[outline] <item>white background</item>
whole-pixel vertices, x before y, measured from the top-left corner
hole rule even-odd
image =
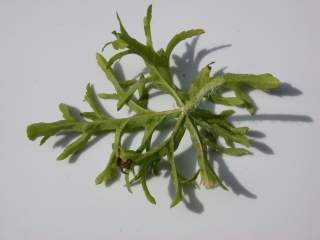
[[[86,111],[90,108],[82,101],[87,82],[94,83],[97,92],[113,90],[95,63],[95,54],[105,42],[112,39],[111,31],[118,28],[114,12],[119,12],[128,31],[139,39],[143,40],[142,18],[150,1],[82,1],[78,0],[32,1],[0,0],[0,107],[1,111],[0,132],[0,240],[25,239],[192,239],[198,238],[217,239],[320,239],[319,216],[319,202],[320,198],[319,177],[320,160],[318,155],[319,139],[320,68],[319,1],[306,0],[230,1],[154,1],[153,35],[156,47],[163,47],[173,34],[182,30],[199,27],[207,31],[197,42],[195,52],[228,44],[233,45],[209,53],[197,64],[193,62],[187,64],[179,74],[186,74],[185,81],[191,78],[196,69],[214,60],[216,69],[227,67],[226,71],[249,73],[271,72],[284,82],[291,84],[272,95],[256,92],[252,94],[260,108],[256,117],[248,118],[240,111],[240,116],[233,119],[237,125],[245,125],[264,133],[265,137],[256,140],[253,155],[240,158],[225,157],[216,164],[218,172],[229,187],[231,191],[198,189],[193,193],[189,191],[185,203],[181,203],[175,209],[170,209],[169,178],[162,176],[151,180],[148,186],[158,201],[155,207],[146,201],[140,186],[133,187],[134,194],[130,194],[123,186],[123,179],[108,187],[103,184],[95,187],[94,178],[104,166],[110,152],[112,135],[103,138],[73,161],[58,162],[54,159],[62,151],[61,147],[53,147],[61,137],[53,138],[41,147],[27,139],[25,129],[28,124],[39,121],[53,121],[60,118],[58,103],[65,102]],[[128,58],[121,61],[126,77],[131,78],[142,69],[142,63],[134,58]],[[195,153],[188,148],[191,141],[185,136],[181,151],[187,150],[176,159],[181,167],[183,161],[192,162]],[[156,108],[171,108],[174,104],[166,96],[158,99]],[[114,102],[106,104],[108,111],[117,116],[127,115],[127,110],[116,113]],[[181,57],[186,50],[185,44],[180,44],[175,53]],[[107,50],[106,58],[112,53]]]

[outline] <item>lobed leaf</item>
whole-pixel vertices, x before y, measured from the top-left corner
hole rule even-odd
[[[73,121],[77,121],[77,120],[76,116],[72,114],[72,112],[70,108],[71,107],[63,103],[61,103],[60,105],[59,103],[59,108],[63,115],[63,118],[66,120]]]
[[[140,87],[145,84],[146,80],[142,74],[141,77],[139,81],[130,86],[129,90],[123,94],[121,94],[118,98],[117,110],[119,110],[124,106],[122,105],[126,104],[133,95],[136,90]]]
[[[151,31],[152,5],[150,5],[143,20],[146,43],[142,43],[130,35],[124,27],[118,15],[117,16],[120,27],[119,32],[113,31],[115,40],[106,43],[104,47],[111,45],[118,52],[109,58],[109,61],[99,53],[96,54],[97,63],[115,89],[115,93],[101,93],[96,95],[92,85],[88,84],[86,88],[85,100],[93,110],[79,113],[83,118],[78,118],[69,105],[62,103],[58,106],[64,120],[49,123],[41,122],[29,125],[27,129],[27,135],[30,140],[34,140],[41,136],[40,144],[45,143],[47,139],[61,131],[66,130],[80,135],[62,151],[57,160],[62,160],[84,149],[93,135],[100,135],[115,131],[111,155],[104,169],[96,178],[96,184],[114,179],[118,173],[118,159],[125,161],[130,161],[126,167],[128,171],[124,173],[125,184],[129,192],[133,183],[140,182],[147,199],[152,203],[156,203],[147,186],[147,178],[151,171],[154,175],[158,169],[159,162],[166,156],[170,165],[170,171],[175,190],[175,194],[170,207],[176,206],[182,199],[182,185],[194,183],[200,174],[201,184],[207,187],[214,187],[218,185],[227,190],[209,162],[208,157],[208,146],[217,153],[235,156],[242,156],[250,153],[248,149],[237,147],[236,144],[241,144],[249,148],[251,142],[247,136],[249,128],[245,127],[236,127],[227,119],[236,112],[232,110],[226,110],[219,113],[200,108],[199,103],[204,99],[216,104],[246,108],[252,115],[255,110],[255,104],[246,91],[252,89],[268,90],[278,87],[280,83],[278,79],[270,74],[243,74],[227,73],[220,75],[210,76],[211,69],[209,65],[204,67],[193,80],[188,91],[184,91],[178,88],[173,81],[173,74],[169,65],[169,60],[174,48],[183,40],[205,33],[202,29],[194,29],[176,34],[167,45],[165,49],[154,50]],[[186,130],[190,133],[191,140],[196,150],[198,169],[191,177],[187,178],[179,174],[174,157],[174,153],[178,147]],[[143,71],[139,80],[132,80],[120,81],[113,72],[112,65],[128,54],[136,54],[144,60],[146,67]],[[159,112],[148,110],[149,91],[152,87],[170,95],[175,101],[177,108]],[[136,114],[123,118],[114,118],[108,115],[98,101],[97,96],[102,99],[116,99],[118,111],[126,104]],[[131,132],[136,130],[143,131],[143,137],[137,150],[126,149],[122,148],[122,137],[125,132]],[[162,130],[168,127],[168,124],[175,124],[171,133],[166,139],[155,146],[151,146],[152,135],[157,130]],[[232,90],[236,96],[228,97],[222,96],[225,90]],[[220,143],[220,138],[224,139],[227,147]],[[134,94],[138,91],[137,100]],[[136,175],[135,168],[139,169]],[[132,179],[130,173],[134,173]]]
[[[138,149],[137,148],[137,152],[141,152],[145,149],[149,149],[152,136],[152,135],[158,126],[165,120],[167,116],[166,115],[162,115],[164,116],[153,118],[152,118],[146,123],[145,128],[144,135],[140,145]]]
[[[89,140],[92,135],[91,133],[83,133],[79,138],[67,146],[64,150],[57,158],[57,160],[63,160],[72,155],[84,149]]]
[[[152,45],[152,40],[151,29],[150,25],[152,17],[152,5],[149,5],[148,9],[147,10],[147,14],[144,19],[144,29],[146,37],[146,42],[147,46],[148,46],[152,47],[153,43]]]
[[[189,179],[183,178],[185,177],[179,177],[183,179],[180,181],[182,185],[183,184],[185,185],[189,184],[193,184],[196,180],[200,172],[200,170],[197,170]]]
[[[182,199],[182,190],[180,181],[178,175],[173,154],[174,150],[174,142],[172,138],[169,144],[168,158],[171,168],[171,174],[173,181],[173,186],[174,184],[176,194],[170,206],[171,208],[177,205]]]
[[[93,87],[91,84],[88,84],[86,88],[86,91],[85,100],[90,106],[97,115],[99,118],[103,118],[107,117],[103,109],[99,104],[97,100],[96,96],[94,92]]]
[[[113,85],[118,95],[124,94],[124,91],[120,84],[118,80],[115,76],[107,61],[101,54],[97,53],[96,56],[97,62],[100,67],[104,72]],[[147,111],[147,110],[139,105],[139,104],[132,100],[131,100],[129,101],[128,102],[128,107],[134,111],[138,113],[148,112]]]
[[[239,84],[248,86],[255,89],[265,90],[272,89],[279,87],[280,83],[280,81],[275,77],[271,74],[268,73],[264,74],[254,75],[256,74],[240,74],[230,73],[226,73],[224,74],[224,78],[225,80],[227,85],[230,84],[234,84],[238,85]]]
[[[121,39],[118,39],[114,41],[113,40],[112,45],[115,50],[118,50],[127,48],[127,46],[128,46],[126,42]]]
[[[84,112],[80,113],[80,115],[87,119],[94,121],[96,121],[100,119],[100,117],[97,113],[93,112]]]
[[[244,102],[241,106],[245,108],[250,114],[254,114],[256,109],[253,101],[247,93],[242,90],[239,86],[233,86],[232,89],[235,93],[237,97],[241,99]]]
[[[220,185],[222,188],[226,189],[226,188],[222,183],[221,181],[209,164],[208,160],[207,159],[207,152],[206,145],[203,143],[198,131],[196,127],[190,118],[188,117],[186,122],[187,124],[187,128],[190,134],[193,144],[196,149],[197,155],[197,159],[200,170],[201,182],[205,187],[210,188]]]
[[[224,97],[213,94],[212,94],[208,96],[208,100],[215,104],[219,104],[229,106],[238,106],[244,104],[244,102],[241,98],[237,97]]]
[[[145,81],[140,81],[139,83],[138,90],[139,94],[139,98],[138,103],[145,108],[147,108],[149,100],[149,95],[148,91],[146,87],[146,81],[144,82]]]
[[[141,182],[144,193],[148,201],[153,204],[156,204],[156,200],[155,199],[150,192],[148,188],[146,183],[146,179],[147,171],[144,171],[141,177]]]
[[[118,95],[114,93],[101,93],[96,95],[98,96],[98,97],[102,99],[118,99]]]
[[[141,43],[135,39],[130,36],[124,27],[118,14],[117,17],[120,27],[120,32],[118,35],[120,39],[124,41],[127,45],[127,48],[140,56],[147,62],[154,62],[152,63],[159,61],[158,56],[152,49],[152,48]]]
[[[175,35],[169,42],[166,48],[165,52],[167,57],[169,58],[173,50],[176,46],[177,45],[182,41],[186,40],[188,38],[195,37],[193,36],[198,36],[204,33],[205,31],[201,29],[190,29],[192,30],[184,31],[183,31]]]
[[[108,181],[116,177],[118,171],[117,169],[116,160],[116,156],[114,152],[111,153],[113,154],[111,154],[107,165],[103,171],[96,177],[95,182],[98,185],[105,181]]]
[[[186,105],[186,108],[189,109],[195,108],[203,98],[204,97],[214,89],[224,83],[224,80],[222,76],[218,76],[214,78],[210,78],[210,73],[211,69],[209,66],[205,66],[199,73],[193,81],[188,92],[189,101]]]
[[[43,123],[45,122],[36,123],[32,124],[27,127],[27,135],[29,139],[33,141],[34,140],[39,137],[45,137],[47,138],[54,135],[60,131],[63,130],[71,129],[75,124],[76,123],[65,120],[61,120],[51,123]]]
[[[114,142],[113,147],[114,152],[116,152],[116,156],[119,156],[121,145],[121,138],[127,125],[129,121],[129,119],[127,119],[127,120],[119,124],[119,125],[116,129],[115,134],[115,138]]]
[[[226,148],[214,142],[209,139],[207,139],[207,143],[212,149],[214,151],[221,154],[225,154],[233,156],[241,156],[250,154],[250,153],[247,149],[243,148]]]
[[[131,184],[129,178],[129,172],[125,174],[125,181],[127,190],[131,193],[132,193]]]
[[[108,63],[108,67],[111,67],[115,62],[119,60],[123,57],[134,53],[134,52],[130,50],[127,50],[117,53],[111,57],[110,58]]]

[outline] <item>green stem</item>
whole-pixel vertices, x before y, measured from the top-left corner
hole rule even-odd
[[[157,76],[157,77],[161,79],[161,84],[166,92],[172,96],[175,99],[177,106],[181,107],[185,105],[184,104],[182,98],[182,97],[177,90],[168,83],[165,77],[162,76],[160,72],[155,66],[149,64],[145,64],[148,66],[150,74],[152,73],[150,72],[155,72]]]
[[[165,116],[169,118],[175,118],[179,116],[181,112],[181,109],[173,109],[175,110],[170,110],[158,112],[152,112],[140,113],[133,116],[124,118],[116,119],[109,118],[101,120],[99,120],[91,122],[79,122],[74,125],[73,130],[81,132],[91,127],[92,126],[96,126],[95,131],[96,132],[98,133],[102,131],[113,131],[124,122],[128,121],[128,123],[126,129],[130,131],[133,130],[145,127],[145,126],[150,119],[155,118],[160,118]]]
[[[185,113],[180,113],[179,117],[171,135],[170,136],[166,141],[160,144],[153,148],[149,151],[142,155],[137,159],[135,159],[135,163],[137,164],[141,164],[142,162],[151,158],[156,154],[158,155],[155,157],[161,157],[167,155],[169,148],[168,150],[169,145],[172,140],[174,141],[174,148],[176,148],[181,139],[183,135],[184,134],[179,134],[179,130],[184,132],[184,127],[182,127],[182,123],[184,122],[185,116],[186,118]],[[179,136],[178,140],[177,136]]]

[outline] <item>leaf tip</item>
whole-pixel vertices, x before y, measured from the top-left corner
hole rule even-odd
[[[177,201],[173,201],[170,206],[170,208],[173,208],[179,204],[181,200]]]
[[[59,155],[56,160],[59,161],[61,161],[65,159],[66,157],[66,155],[65,157],[63,153]]]
[[[205,30],[203,29],[198,29],[198,34],[201,35],[199,34],[204,34],[205,32]]]
[[[96,183],[94,184],[99,185],[103,182],[103,179],[100,174],[96,177],[95,182]]]
[[[37,137],[37,133],[36,128],[34,124],[30,124],[32,125],[27,126],[27,131],[26,129],[28,139],[32,141],[34,141]]]

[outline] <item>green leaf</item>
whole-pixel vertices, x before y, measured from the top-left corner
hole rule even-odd
[[[63,130],[71,129],[75,124],[76,123],[65,120],[61,120],[59,121],[54,122],[50,123],[46,123],[42,122],[32,124],[27,127],[27,135],[29,139],[33,141],[34,140],[39,137],[44,137],[48,138],[50,136],[54,135],[60,131]]]
[[[123,25],[119,16],[118,14],[117,17],[120,27],[120,31],[122,31],[118,34],[119,38],[123,40],[127,44],[127,48],[131,50],[135,53],[142,57],[145,61],[152,63],[159,62],[160,60],[158,55],[154,52],[152,48],[141,43],[135,39],[131,37],[125,29]]]
[[[114,93],[101,93],[96,95],[98,96],[98,97],[102,99],[118,99],[118,95]]]
[[[120,82],[120,84],[122,88],[126,88],[129,87],[137,82],[137,80],[125,80],[127,81]]]
[[[108,181],[116,177],[118,171],[116,163],[116,156],[114,152],[112,152],[112,153],[109,160],[107,165],[103,171],[96,177],[95,183],[98,185],[105,181]]]
[[[221,112],[220,115],[223,119],[227,119],[228,118],[236,112],[233,110],[225,110]]]
[[[244,104],[244,102],[241,98],[235,97],[224,97],[213,94],[211,94],[208,98],[208,100],[215,104],[219,104],[229,106],[238,106]]]
[[[222,153],[233,156],[241,156],[250,154],[250,153],[247,149],[243,148],[221,148],[223,149],[218,150]]]
[[[139,86],[139,82],[136,83],[131,86],[130,86],[129,90],[125,93],[119,96],[118,101],[117,108],[118,112],[129,100],[133,95],[136,90],[137,90]],[[142,80],[141,80],[139,81],[144,81]]]
[[[191,83],[191,85],[188,91],[189,98],[193,97],[194,95],[198,93],[199,89],[203,87],[204,84],[205,86],[208,82],[212,82],[211,81],[210,77],[211,67],[207,65],[203,68],[201,70],[198,74],[193,80]]]
[[[225,110],[223,111],[219,114],[215,114],[210,111],[205,109],[198,108],[191,112],[191,116],[197,119],[201,119],[205,121],[218,122],[226,122],[229,117],[235,113],[235,111],[231,110]]]
[[[271,74],[268,73],[264,74],[257,75],[251,74],[241,74],[229,73],[225,73],[224,76],[227,85],[228,84],[237,84],[246,85],[252,88],[257,89],[264,90],[273,89],[279,87],[280,83],[280,81],[275,77]]]
[[[125,121],[120,124],[119,127],[116,128],[114,144],[113,143],[113,148],[114,152],[118,153],[115,155],[118,157],[120,152],[121,144],[121,138],[127,125],[129,121],[129,119]]]
[[[167,116],[166,115],[162,115],[164,116],[152,118],[147,122],[146,123],[144,135],[140,145],[138,149],[137,150],[138,152],[142,152],[144,149],[149,147],[152,136],[152,135],[158,126],[165,120]]]
[[[186,105],[187,110],[191,109],[196,107],[203,98],[205,96],[216,88],[224,83],[224,80],[222,76],[218,76],[214,78],[210,78],[210,74],[211,68],[207,66],[203,68],[192,82],[191,86],[188,92],[189,101]]]
[[[200,170],[201,182],[205,187],[210,188],[220,185],[222,188],[226,189],[226,187],[224,186],[219,178],[209,164],[207,157],[207,152],[206,145],[203,143],[198,131],[198,130],[192,121],[188,116],[186,122],[188,131],[189,131],[194,147],[196,148],[198,165]]]
[[[126,50],[121,52],[120,52],[116,54],[111,57],[110,58],[108,63],[108,67],[111,67],[115,62],[119,60],[123,57],[127,55],[133,54],[134,52],[130,50]]]
[[[108,46],[113,43],[110,41],[106,43],[105,43],[102,48],[101,51],[103,52],[107,46]]]
[[[255,106],[253,101],[248,94],[243,91],[240,87],[233,86],[232,89],[235,93],[238,98],[242,99],[242,100],[244,103],[242,105],[249,113],[253,115],[255,112]]]
[[[88,84],[86,88],[86,91],[85,100],[90,106],[93,110],[99,117],[100,118],[105,118],[106,116],[105,112],[101,106],[98,102],[92,85]]]
[[[215,143],[209,139],[207,139],[206,143],[216,152],[218,153],[225,154],[233,156],[241,156],[250,154],[250,153],[247,149],[243,148],[226,148],[222,146],[218,145],[220,144]]]
[[[169,146],[168,159],[171,166],[171,174],[173,181],[173,186],[174,184],[176,194],[170,206],[171,208],[176,206],[182,199],[182,190],[180,181],[178,175],[173,154],[174,150],[174,143],[173,138],[170,142]]]
[[[141,177],[141,184],[145,195],[148,201],[153,204],[156,204],[156,200],[155,199],[151,194],[148,188],[146,183],[146,179],[147,171],[145,171],[147,170],[143,171],[143,173]]]
[[[115,50],[124,49],[128,47],[126,46],[128,46],[126,42],[121,39],[118,39],[114,41],[113,40],[112,45]]]
[[[63,160],[72,155],[84,149],[90,138],[92,134],[90,133],[83,133],[79,138],[67,146],[62,153],[58,156],[57,160]]]
[[[228,124],[224,121],[220,120],[216,120],[206,121],[198,118],[194,118],[195,122],[209,132],[216,136],[220,136],[224,138],[226,142],[229,146],[234,147],[234,144],[231,142],[236,142],[248,147],[250,146],[250,142],[248,138],[244,135],[242,134],[246,134],[249,129],[247,128],[233,128],[232,125]]]
[[[151,159],[147,159],[149,160],[144,162],[139,166],[139,170],[137,174],[135,174],[134,178],[130,180],[130,184],[132,184],[137,181],[140,180],[141,182],[142,176],[145,172],[146,173],[148,167],[151,166],[153,161],[154,161],[156,160],[149,158]]]
[[[246,135],[249,130],[249,128],[247,127],[242,127],[236,128],[230,123],[224,119],[210,119],[206,122],[208,122],[208,124],[217,124],[223,128],[224,128],[233,133],[237,135]]]
[[[130,193],[132,193],[131,184],[129,180],[129,172],[125,174],[125,181],[127,189]]]
[[[49,135],[47,136],[42,137],[41,142],[40,140],[40,145],[42,145],[51,137]]]
[[[241,144],[247,147],[248,147],[251,145],[249,139],[245,136],[241,135],[237,135],[233,133],[227,129],[223,127],[220,125],[216,124],[212,124],[210,129],[208,129],[222,136],[223,137],[233,141]]]
[[[152,173],[155,177],[156,176],[159,174],[159,163],[161,160],[161,158],[156,158],[156,159],[152,161],[151,166]]]
[[[182,41],[188,38],[189,38],[203,34],[205,31],[201,29],[191,29],[193,30],[183,31],[175,35],[169,42],[166,48],[165,52],[168,58],[169,58],[172,52],[176,45],[180,43]]]
[[[146,87],[146,84],[147,78],[145,82],[144,81],[140,81],[139,84],[138,88],[139,96],[139,101],[138,99],[139,104],[145,108],[147,108],[149,99],[149,95],[148,91]]]
[[[81,117],[77,116],[70,106],[63,103],[59,105],[64,120],[49,123],[41,122],[29,125],[27,129],[28,139],[34,140],[41,136],[40,144],[44,144],[48,138],[62,131],[77,135],[58,157],[60,161],[84,149],[88,144],[92,136],[102,136],[114,131],[114,137],[111,156],[104,169],[95,179],[96,184],[115,179],[120,169],[123,170],[118,159],[128,164],[122,167],[126,169],[125,176],[125,184],[129,192],[133,183],[141,183],[142,187],[147,199],[152,203],[156,203],[147,186],[147,177],[160,169],[159,162],[167,156],[166,164],[171,166],[170,170],[175,192],[172,202],[171,207],[176,206],[183,198],[183,184],[194,184],[199,174],[201,178],[201,184],[208,188],[220,185],[227,190],[214,169],[208,158],[208,147],[219,154],[228,154],[234,156],[242,156],[250,153],[248,149],[238,147],[238,143],[250,147],[250,140],[247,135],[249,128],[234,126],[229,117],[236,112],[229,109],[219,112],[200,108],[199,104],[204,100],[217,104],[246,108],[252,115],[255,110],[254,102],[248,94],[249,90],[253,89],[268,90],[279,86],[279,80],[270,74],[240,74],[228,73],[221,75],[210,76],[211,69],[209,65],[200,70],[191,83],[189,90],[184,90],[175,85],[173,71],[169,64],[170,57],[174,49],[181,41],[204,33],[203,29],[194,29],[176,34],[170,41],[165,48],[154,49],[153,44],[151,27],[152,13],[152,5],[150,5],[143,20],[144,30],[146,41],[141,42],[129,34],[117,14],[120,30],[111,32],[116,37],[102,48],[111,45],[117,52],[107,60],[102,54],[96,53],[96,59],[99,66],[116,91],[109,93],[101,93],[96,95],[92,85],[88,84],[86,89],[85,100],[90,106],[92,110],[80,113]],[[186,178],[180,174],[173,155],[181,143],[186,130],[190,133],[191,140],[196,150],[198,169],[192,176]],[[112,69],[113,64],[129,54],[138,55],[144,62],[146,67],[140,72],[141,78],[123,81],[119,79]],[[175,101],[175,108],[163,111],[148,110],[149,91],[152,89],[168,95]],[[118,110],[127,105],[134,114],[121,118],[115,118],[108,115],[96,97],[108,100],[116,100]],[[143,137],[137,149],[125,149],[122,145],[122,137],[124,133],[132,133],[136,131],[142,131]],[[167,127],[170,131],[169,135],[158,143],[151,144],[153,133],[158,130],[161,134]],[[234,96],[224,96],[225,91],[233,91]],[[134,169],[138,169],[137,175]],[[225,143],[221,142],[222,137]]]
[[[189,184],[193,184],[196,180],[200,172],[200,170],[198,170],[188,179],[187,179],[183,177],[180,177],[183,179],[179,182],[182,182],[180,183],[186,185]]]
[[[141,153],[133,150],[121,149],[120,150],[120,158],[124,160],[128,160],[129,159],[134,160],[138,158],[140,158],[138,157],[142,154]]]
[[[69,106],[63,103],[61,103],[60,105],[59,103],[59,108],[63,115],[63,117],[65,120],[76,121],[77,121],[77,120],[76,116],[73,115],[71,110]]]
[[[94,121],[96,121],[100,119],[100,117],[97,113],[93,112],[84,112],[80,113],[80,115],[87,119]]]
[[[97,53],[96,56],[97,62],[100,67],[104,72],[108,79],[110,80],[114,87],[118,95],[120,95],[124,94],[124,91],[120,84],[118,80],[115,76],[107,61],[101,54]],[[128,103],[129,108],[138,113],[141,113],[146,112],[148,111],[139,105],[139,104],[132,100],[131,99]]]
[[[123,90],[119,83],[119,82],[114,75],[112,70],[108,62],[100,53],[96,53],[96,58],[97,62],[100,67],[104,72],[109,80],[110,80],[118,94],[121,93],[123,93]]]
[[[244,135],[248,133],[249,129],[248,127],[241,127],[237,128],[231,127],[229,128],[233,133],[237,134]]]
[[[144,29],[146,37],[146,42],[147,46],[153,47],[152,46],[152,40],[151,29],[150,25],[152,17],[152,5],[149,5],[149,6],[147,10],[147,14],[145,18],[144,16]]]
[[[174,139],[174,148],[175,150],[178,146],[183,136],[185,131],[185,127],[183,125],[185,121],[185,114],[180,114],[180,115],[170,136],[167,140],[163,142],[152,148],[144,154],[141,154],[138,159],[134,159],[137,164],[142,164],[140,163],[148,160],[152,158],[157,158],[162,157],[168,154],[168,147],[171,140],[172,139]]]

